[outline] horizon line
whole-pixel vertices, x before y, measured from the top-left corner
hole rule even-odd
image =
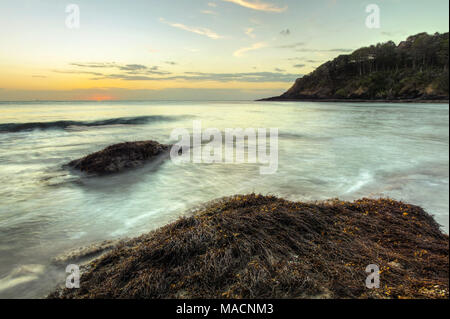
[[[0,103],[28,102],[94,102],[98,103],[109,102],[173,102],[186,101],[191,102],[189,101],[195,102],[202,101],[209,102],[213,102],[244,101],[256,101],[252,99],[236,99],[222,100],[206,99],[202,100],[202,99],[197,100],[189,99],[172,99],[174,100],[168,99],[125,99],[91,100],[55,100],[49,99],[51,100],[45,100],[35,99],[33,100],[0,100]]]

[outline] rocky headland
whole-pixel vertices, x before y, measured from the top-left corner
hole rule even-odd
[[[449,33],[430,35],[426,33],[421,33],[409,37],[397,45],[391,41],[361,48],[348,55],[341,55],[336,58],[321,65],[313,72],[298,79],[290,89],[280,96],[262,99],[262,101],[330,101],[361,102],[431,102],[448,103],[449,97],[449,75],[448,71],[449,45]]]

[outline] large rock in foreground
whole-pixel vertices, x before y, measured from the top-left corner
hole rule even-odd
[[[244,196],[236,196],[213,203],[198,211],[191,217],[183,218],[158,230],[125,243],[91,264],[88,271],[81,275],[80,289],[67,289],[53,293],[50,298],[448,298],[449,260],[449,237],[443,233],[431,216],[418,207],[386,199],[375,200],[364,199],[353,202],[330,201],[319,203],[303,203],[252,194]],[[380,270],[380,288],[368,289],[366,285],[366,267],[370,264],[376,264]]]
[[[89,155],[80,159],[75,160],[69,163],[68,166],[86,173],[105,174],[116,173],[126,169],[133,168],[143,165],[147,161],[154,159],[160,155],[168,152],[171,146],[161,144],[155,141],[138,141],[136,142],[129,142],[117,144],[108,147],[101,151]]]

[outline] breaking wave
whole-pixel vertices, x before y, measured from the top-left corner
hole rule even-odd
[[[12,123],[0,124],[0,132],[6,133],[26,131],[38,129],[42,130],[55,129],[65,129],[71,126],[82,126],[89,127],[113,125],[140,125],[147,124],[152,122],[167,121],[171,121],[176,119],[170,116],[140,116],[138,117],[125,117],[101,120],[91,121],[73,121],[65,120],[49,122],[41,122],[19,123]]]

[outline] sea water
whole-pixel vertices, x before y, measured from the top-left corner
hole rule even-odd
[[[225,196],[254,192],[280,196],[290,200],[313,201],[339,197],[345,201],[366,197],[388,197],[421,206],[434,217],[446,233],[449,228],[449,104],[324,103],[292,102],[23,102],[8,103],[2,102],[0,109],[0,297],[44,297],[65,279],[65,265],[56,266],[51,263],[52,258],[68,250],[105,240],[132,237],[155,229],[173,221],[204,202]],[[86,177],[62,168],[64,164],[115,143],[152,139],[162,143],[175,143],[170,137],[172,130],[181,128],[192,129],[193,121],[201,121],[202,128],[255,128],[278,128],[278,168],[275,174],[261,176],[258,164],[192,163],[176,164],[168,160],[157,166],[150,165],[116,175],[103,177]]]

